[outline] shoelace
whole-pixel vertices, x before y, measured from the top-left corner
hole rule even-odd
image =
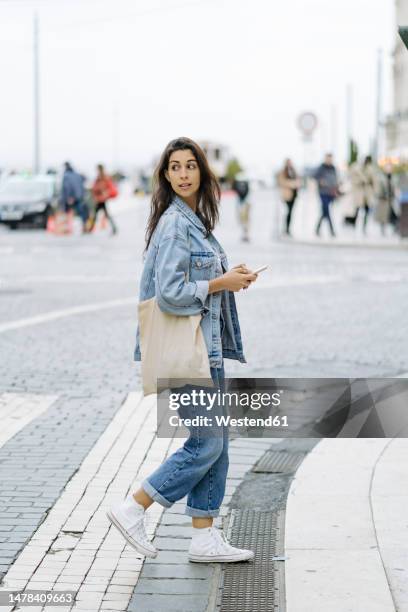
[[[144,516],[143,516],[133,524],[129,526],[129,532],[133,533],[132,532],[137,534],[138,538],[142,540],[145,543],[150,543],[146,534]]]

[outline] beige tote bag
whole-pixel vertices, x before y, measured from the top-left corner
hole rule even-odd
[[[174,387],[181,386],[184,378],[184,383],[199,379],[206,379],[206,386],[212,386],[209,362],[207,350],[200,324],[201,315],[179,316],[166,313],[159,308],[156,297],[140,302],[138,308],[143,388],[144,396],[157,392],[157,380],[180,379],[180,385],[176,384],[170,385]]]

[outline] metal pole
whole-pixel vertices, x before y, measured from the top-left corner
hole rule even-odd
[[[119,168],[120,161],[119,157],[120,143],[120,122],[119,109],[116,103],[113,108],[113,145],[112,166],[113,166],[112,170],[116,172]]]
[[[36,11],[34,14],[33,34],[34,54],[33,53],[34,61],[33,83],[34,87],[33,97],[34,103],[34,164],[33,162],[34,173],[37,174],[40,172],[40,111],[39,104],[40,106],[39,93],[39,21],[38,14]]]
[[[378,49],[377,68],[377,85],[376,108],[376,116],[375,135],[373,152],[374,160],[377,161],[379,156],[380,132],[381,121],[382,107],[382,49]]]
[[[331,105],[330,122],[330,147],[333,154],[336,158],[337,148],[337,107],[333,104]]]
[[[320,124],[320,157],[323,157],[325,153],[327,153],[328,148],[327,145],[327,139],[326,120],[322,118],[321,117]],[[307,139],[306,142],[308,142]]]
[[[347,139],[346,158],[347,162],[349,158],[349,150],[351,139],[352,141],[353,133],[352,135],[353,129],[352,125],[353,119],[353,89],[351,84],[347,84],[346,101],[346,127]]]

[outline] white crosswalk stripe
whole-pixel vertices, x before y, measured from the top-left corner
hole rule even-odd
[[[41,395],[21,393],[4,393],[0,395],[0,448],[4,444],[33,420],[48,410],[48,409],[58,397],[54,395]]]

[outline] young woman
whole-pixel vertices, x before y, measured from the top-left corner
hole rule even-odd
[[[112,197],[115,197],[111,194],[113,182],[109,175],[107,175],[102,164],[98,164],[97,169],[97,176],[92,187],[92,194],[96,204],[95,212],[89,231],[93,231],[99,212],[103,211],[111,226],[112,234],[117,234],[117,229],[115,223],[107,208],[107,200]]]
[[[181,316],[202,314],[201,326],[206,344],[213,383],[223,389],[224,374],[223,357],[245,362],[235,301],[233,293],[247,288],[258,277],[241,264],[227,272],[227,257],[212,233],[219,215],[220,188],[201,148],[189,138],[179,138],[170,142],[163,153],[155,173],[151,209],[146,236],[147,246],[140,290],[140,301],[155,297],[162,311]],[[108,517],[126,539],[138,552],[153,558],[158,552],[147,537],[144,524],[144,513],[155,501],[167,508],[187,495],[186,514],[192,517],[193,535],[189,551],[189,560],[201,562],[232,562],[253,559],[253,552],[236,548],[228,544],[223,534],[213,527],[213,518],[218,515],[224,495],[228,464],[228,431],[224,430],[221,435],[207,435],[198,427],[192,427],[185,443],[142,483],[141,488],[108,511]],[[134,360],[141,360],[138,332]]]

